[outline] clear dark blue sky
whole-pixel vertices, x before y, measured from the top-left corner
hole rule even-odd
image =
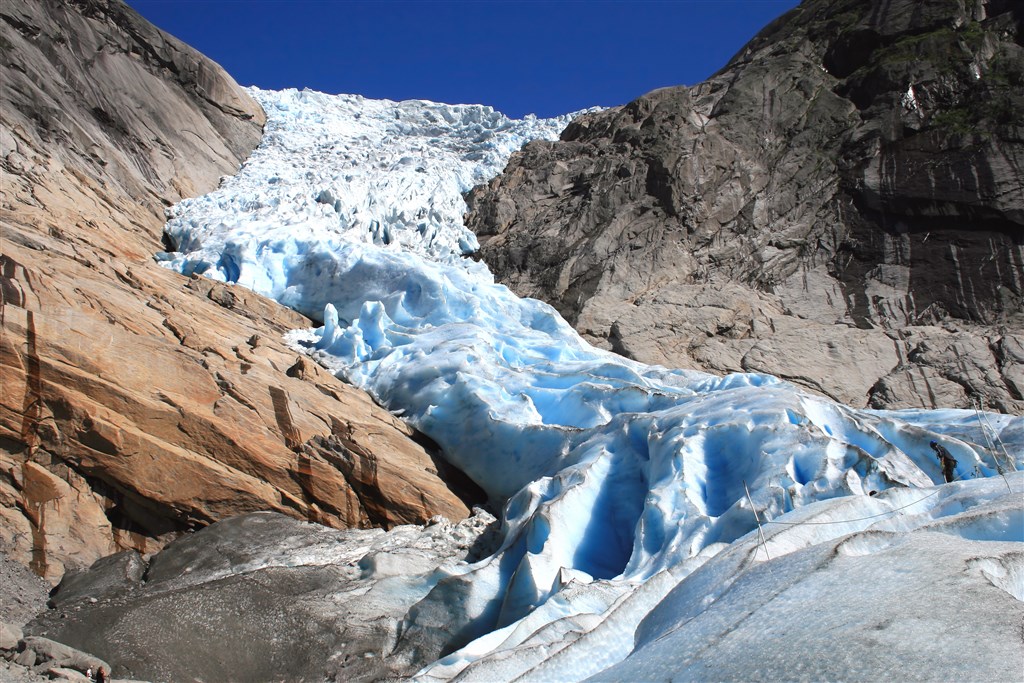
[[[657,87],[697,83],[715,72],[767,23],[798,4],[798,0],[522,1],[479,0],[466,2],[321,0],[128,0],[129,4],[151,22],[216,60],[241,84],[273,89],[305,87],[330,93],[356,93],[375,98],[402,99],[418,98],[451,103],[483,103],[516,118],[530,112],[549,117],[593,105],[621,105]]]

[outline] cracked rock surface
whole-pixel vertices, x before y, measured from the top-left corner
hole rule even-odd
[[[621,107],[578,118],[556,143],[534,142],[512,158],[503,175],[470,194],[468,223],[481,238],[481,255],[500,280],[520,294],[551,302],[591,342],[645,362],[720,372],[749,371],[772,373],[857,407],[987,407],[1018,414],[1024,411],[1021,354],[1024,330],[1024,54],[1020,7],[1005,0],[874,0],[808,0],[764,29],[718,73],[698,86],[662,88]]]
[[[126,549],[149,555],[183,532],[247,511],[272,510],[337,527],[389,526],[427,520],[437,513],[461,520],[470,510],[442,477],[451,474],[429,443],[358,391],[302,359],[280,340],[284,331],[310,325],[307,319],[244,289],[180,276],[156,265],[151,256],[160,249],[165,205],[214,188],[222,175],[233,173],[261,138],[264,113],[218,65],[149,24],[123,3],[113,0],[11,0],[0,5],[0,42],[3,46],[0,157],[2,184],[0,285],[0,544],[10,556],[55,584],[68,569],[87,567],[99,558]]]

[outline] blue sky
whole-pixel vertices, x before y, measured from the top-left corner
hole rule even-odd
[[[472,2],[317,0],[126,0],[153,24],[195,47],[225,67],[239,83],[273,89],[304,86],[329,93],[356,93],[375,98],[402,99],[419,98],[451,103],[483,103],[516,118],[530,112],[549,117],[589,106],[623,104],[657,87],[697,83],[718,70],[763,26],[798,4],[797,0],[521,1],[479,0]]]

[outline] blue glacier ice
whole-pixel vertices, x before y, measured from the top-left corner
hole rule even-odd
[[[872,411],[849,408],[770,376],[750,373],[723,376],[643,365],[590,346],[547,304],[517,296],[494,280],[485,265],[466,258],[478,245],[463,223],[463,192],[499,173],[510,155],[530,140],[553,140],[572,117],[512,121],[487,107],[375,100],[302,91],[252,91],[269,115],[263,143],[241,169],[213,193],[174,206],[166,230],[178,251],[157,255],[167,267],[244,285],[322,322],[321,328],[291,332],[290,342],[438,442],[448,460],[465,471],[503,512],[501,550],[488,560],[436,577],[434,591],[409,614],[409,629],[445,618],[462,648],[422,673],[425,679],[444,679],[470,672],[507,677],[511,653],[555,668],[552,645],[605,632],[607,649],[576,671],[597,673],[658,639],[636,629],[685,576],[731,549],[772,530],[761,542],[766,555],[797,554],[812,545],[884,523],[913,530],[929,522],[944,478],[928,443],[938,439],[958,461],[956,477],[966,483],[1018,469],[1024,461],[1024,417],[961,411]],[[782,524],[807,510],[833,516],[817,535],[794,541]],[[1012,477],[988,481],[972,501],[984,501],[1023,482]],[[1020,523],[985,522],[995,540],[1020,541]]]

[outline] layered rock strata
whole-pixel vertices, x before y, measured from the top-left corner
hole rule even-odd
[[[753,371],[776,374],[856,407],[987,407],[1016,414],[1024,411],[1024,42],[1021,9],[1011,2],[809,0],[763,30],[722,70],[701,85],[660,89],[622,107],[578,118],[557,143],[533,142],[511,160],[504,174],[471,194],[469,224],[481,238],[481,256],[502,281],[522,295],[548,300],[592,342],[645,362],[722,372]]]
[[[3,205],[0,215],[0,323],[0,548],[54,582],[65,572],[119,550],[152,552],[180,533],[244,511],[272,510],[338,527],[381,526],[425,521],[437,513],[461,520],[469,509],[437,473],[444,468],[433,447],[364,395],[299,357],[280,340],[286,330],[310,325],[308,320],[244,289],[178,275],[156,265],[151,255],[160,250],[165,207],[183,197],[213,189],[222,175],[233,173],[261,138],[263,112],[218,65],[150,25],[122,3],[111,0],[12,2],[0,6],[0,41],[3,45],[0,151]]]

